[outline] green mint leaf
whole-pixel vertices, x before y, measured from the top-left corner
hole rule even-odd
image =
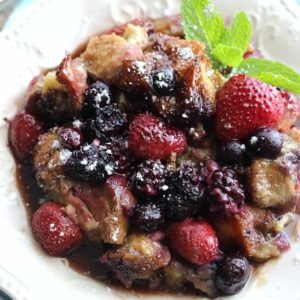
[[[198,40],[204,43],[206,47],[206,51],[209,57],[212,58],[212,52],[214,47],[221,39],[225,31],[224,22],[216,7],[212,4],[210,0],[181,0],[181,14],[183,21],[183,28],[187,39]]]
[[[231,46],[219,43],[213,51],[213,56],[222,64],[226,66],[230,66],[235,67],[239,66],[240,64],[243,60],[243,56],[244,52],[241,48],[232,46]]]
[[[241,12],[236,15],[235,16],[230,26],[224,35],[220,42],[213,50],[213,57],[226,66],[236,67],[242,62],[244,53],[246,50],[250,42],[252,30],[252,26],[250,21],[245,13]]]
[[[252,31],[252,25],[248,17],[244,12],[239,12],[241,13],[236,14],[231,24],[221,41],[224,44],[229,46],[236,47],[240,48],[244,52],[246,51],[250,43]]]
[[[265,82],[270,84],[290,91],[296,94],[300,94],[300,74],[299,74],[289,67],[281,63],[274,61],[265,60],[265,59],[250,58],[243,61],[238,67],[233,69],[231,75],[242,74],[247,74],[252,76]]]

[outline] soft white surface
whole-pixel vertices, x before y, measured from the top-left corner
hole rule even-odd
[[[0,254],[0,286],[10,293],[17,300],[33,299],[54,300],[70,299],[75,300],[90,299],[88,300],[137,299],[142,297],[131,294],[112,290],[69,269],[63,259],[52,258],[43,253],[32,238],[24,209],[15,185],[14,173],[15,169],[14,162],[7,147],[7,126],[3,118],[10,118],[22,105],[22,96],[30,79],[44,68],[56,66],[64,55],[65,51],[71,51],[92,35],[134,18],[148,15],[155,17],[173,14],[178,11],[179,0],[41,0],[35,4],[5,32],[0,35],[0,176],[0,235],[1,239]],[[261,50],[266,57],[277,59],[293,67],[300,72],[300,9],[290,0],[215,0],[225,17],[229,17],[239,10],[246,10],[253,20],[255,26],[254,45]],[[298,241],[279,261],[267,265],[261,273],[243,292],[232,299],[270,299],[275,300],[279,299],[300,300],[300,291],[298,282],[300,277],[300,245]],[[148,296],[147,299],[174,299],[175,297]],[[188,299],[179,295],[178,299]]]

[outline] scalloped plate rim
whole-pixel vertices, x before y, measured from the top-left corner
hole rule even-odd
[[[6,279],[7,285],[5,289],[13,295],[17,300],[26,299],[60,299],[71,296],[76,300],[88,295],[91,300],[96,299],[100,296],[110,300],[115,299],[138,299],[129,292],[122,292],[108,288],[66,267],[66,260],[58,258],[52,258],[42,252],[32,237],[24,208],[14,184],[14,162],[7,147],[7,124],[2,117],[10,117],[23,105],[22,96],[31,77],[46,67],[55,66],[66,50],[71,51],[75,49],[76,44],[102,29],[106,29],[137,14],[145,15],[148,11],[153,16],[160,15],[163,9],[164,14],[169,15],[178,8],[178,0],[166,0],[146,2],[135,0],[89,0],[88,5],[85,0],[66,1],[59,6],[62,10],[66,2],[75,6],[72,16],[81,17],[72,24],[77,29],[72,32],[66,23],[68,30],[62,30],[57,38],[58,47],[47,52],[50,42],[40,34],[40,29],[31,27],[34,23],[34,19],[39,20],[37,13],[43,14],[48,8],[47,19],[51,24],[51,16],[55,16],[55,6],[60,0],[43,0],[27,8],[23,16],[13,22],[10,27],[0,34],[0,66],[0,81],[6,83],[1,90],[0,113],[0,173],[5,175],[0,181],[0,235],[4,237],[5,243],[10,247],[3,247],[0,257],[0,269],[10,270],[10,275],[4,275],[5,271],[0,273],[0,287]],[[229,5],[229,1],[216,0],[220,6],[225,16],[231,16],[233,11],[246,8],[256,25],[254,42],[264,53],[268,57],[275,57],[282,58],[282,48],[279,42],[272,36],[272,32],[282,36],[282,44],[291,46],[283,60],[287,63],[300,70],[300,61],[289,59],[294,57],[295,47],[293,43],[293,36],[300,36],[300,24],[296,24],[297,14],[300,8],[296,8],[287,0],[266,0],[258,5],[259,0],[243,1],[236,1],[234,5]],[[240,294],[229,299],[250,299],[254,297],[274,299],[282,299],[282,291],[286,289],[291,300],[299,300],[297,293],[297,285],[288,283],[286,278],[281,284],[279,269],[287,266],[288,270],[295,278],[300,275],[300,269],[297,265],[300,260],[300,244],[298,241],[291,250],[275,263],[268,263],[258,277]],[[48,283],[43,280],[40,275],[33,272],[27,273],[28,269],[37,270],[46,274]],[[86,12],[92,12],[95,7],[105,8],[102,13],[97,11],[91,18]],[[146,299],[174,299],[175,297],[150,296]],[[125,6],[130,3],[127,11],[119,10],[120,1]],[[57,20],[63,25],[60,12],[56,12]],[[62,284],[57,277],[68,281],[68,285]],[[278,24],[284,24],[280,28],[271,20],[273,16]],[[188,297],[179,295],[177,299],[185,299]],[[83,15],[78,14],[78,9],[83,9]],[[15,63],[11,65],[9,59],[13,59]],[[89,17],[95,22],[90,25]],[[99,24],[99,16],[103,24]],[[278,45],[278,49],[274,49],[274,45]],[[45,28],[47,33],[52,31]],[[22,252],[18,251],[21,246]]]

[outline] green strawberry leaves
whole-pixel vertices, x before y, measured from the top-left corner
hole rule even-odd
[[[215,68],[221,70],[228,67],[234,67],[229,76],[237,74],[246,74],[250,75],[275,86],[286,89],[296,94],[300,94],[300,75],[288,67],[278,62],[255,58],[245,59],[243,57],[251,41],[252,25],[247,15],[243,12],[236,14],[228,28],[225,27],[224,22],[217,8],[212,4],[210,0],[181,0],[181,13],[183,21],[183,27],[185,35],[187,39],[198,40],[205,44],[207,54],[212,61]]]

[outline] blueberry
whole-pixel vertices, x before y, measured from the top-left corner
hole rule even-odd
[[[78,128],[67,127],[65,128],[61,128],[59,131],[59,136],[64,147],[71,149],[76,149],[80,147],[83,143],[83,136],[81,132]]]
[[[160,227],[163,225],[164,221],[163,213],[161,207],[157,204],[151,203],[147,203],[149,204],[138,204],[135,209],[134,214],[134,221],[137,227],[142,230],[147,232],[151,232],[155,231]]]
[[[165,165],[164,165],[158,160],[148,160],[143,162],[137,166],[135,171],[130,179],[130,184],[133,190],[136,195],[141,196],[153,197],[157,196],[165,184],[168,171]]]
[[[250,137],[247,143],[248,150],[255,155],[258,156],[267,158],[272,159],[276,158],[280,153],[282,149],[283,143],[284,138],[282,133],[281,133],[275,129],[269,128],[262,128],[255,134]]]
[[[159,95],[170,95],[175,91],[176,83],[175,72],[173,68],[169,67],[159,69],[152,74],[152,85],[155,92]]]
[[[82,113],[85,116],[97,115],[98,111],[102,108],[112,103],[112,94],[109,86],[101,81],[97,81],[91,85],[87,90],[85,93],[84,98],[84,103]]]
[[[238,293],[246,284],[249,278],[250,274],[250,265],[248,261],[244,256],[238,254],[234,254],[236,255],[227,256],[224,260],[219,263],[217,270],[215,281],[216,286],[218,290],[222,293],[226,295],[232,295]]]
[[[113,157],[110,150],[103,146],[98,146],[94,144],[85,144],[78,149],[72,152],[71,156],[68,160],[65,165],[65,171],[66,175],[73,179],[78,180],[84,181],[93,184],[97,184],[104,181],[108,176],[113,174],[115,167]]]
[[[239,141],[237,140],[230,140],[232,141],[225,142],[220,144],[218,148],[218,158],[219,160],[229,164],[238,164],[243,162],[245,158],[246,152],[246,146]]]

